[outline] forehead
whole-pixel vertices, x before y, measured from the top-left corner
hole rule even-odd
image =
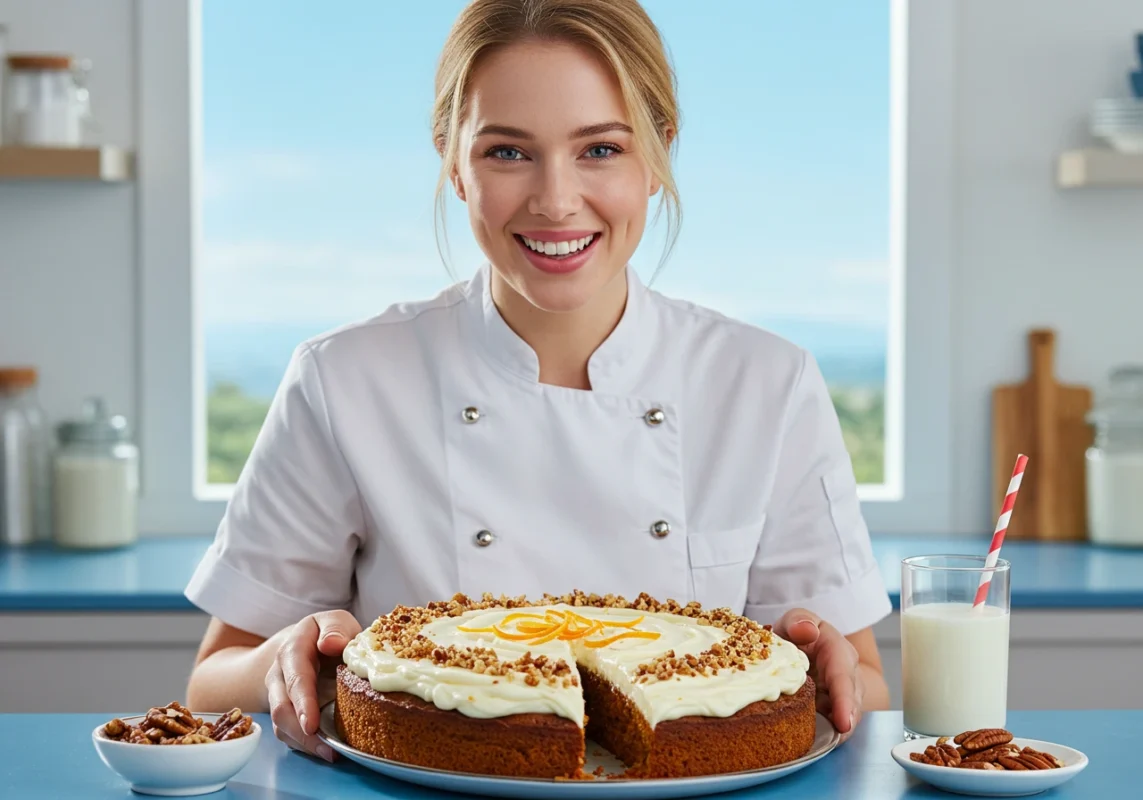
[[[487,124],[501,124],[519,127],[541,135],[548,131],[562,133],[583,125],[611,121],[629,122],[618,82],[609,66],[588,48],[568,43],[527,42],[508,46],[487,55],[476,67],[468,88],[468,122],[478,127]]]

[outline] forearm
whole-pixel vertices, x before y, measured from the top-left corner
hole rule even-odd
[[[862,706],[863,711],[889,710],[890,706],[889,690],[882,672],[874,666],[860,661],[858,667],[864,690]]]
[[[234,646],[216,651],[197,664],[191,674],[187,691],[187,705],[197,712],[222,712],[237,706],[246,712],[261,712],[268,711],[265,677],[276,656],[278,649],[292,628],[285,628],[256,647]]]

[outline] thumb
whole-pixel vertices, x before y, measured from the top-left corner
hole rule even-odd
[[[783,616],[776,627],[779,634],[796,645],[806,645],[814,643],[819,637],[819,632],[821,621],[817,615],[805,609],[792,609]]]
[[[319,627],[319,634],[317,644],[319,652],[327,656],[336,656],[340,655],[353,636],[360,632],[360,627],[348,612],[341,611],[315,615],[315,619]]]

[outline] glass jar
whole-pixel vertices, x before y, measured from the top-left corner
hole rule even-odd
[[[54,456],[55,541],[59,546],[81,548],[112,548],[134,543],[137,539],[138,449],[130,440],[126,419],[122,415],[109,416],[101,398],[90,398],[85,402],[83,419],[65,422],[57,427],[59,446]]]
[[[86,64],[79,68],[70,55],[38,54],[14,54],[8,57],[7,102],[4,111],[5,129],[3,138],[6,143],[19,146],[77,147],[83,144],[85,127],[88,123],[89,109],[88,93],[84,85]]]
[[[32,367],[0,368],[0,544],[23,545],[50,538],[51,525],[49,445],[49,435],[43,410],[39,403],[36,390],[38,374]]]
[[[1097,396],[1098,402],[1086,418],[1095,428],[1095,443],[1086,453],[1087,506],[1089,539],[1100,544],[1132,546],[1143,546],[1143,366],[1126,366],[1114,370],[1104,391]]]

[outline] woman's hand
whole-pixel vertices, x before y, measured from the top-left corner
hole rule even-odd
[[[835,628],[806,609],[791,609],[774,625],[774,632],[796,645],[810,658],[811,672],[817,688],[817,710],[829,718],[844,740],[850,736],[861,718],[865,688],[857,649]]]
[[[348,611],[336,610],[317,613],[306,617],[294,626],[281,646],[265,678],[275,735],[291,748],[315,754],[328,761],[333,761],[334,755],[331,749],[316,737],[321,705],[333,696],[337,665],[345,645],[363,629]]]

